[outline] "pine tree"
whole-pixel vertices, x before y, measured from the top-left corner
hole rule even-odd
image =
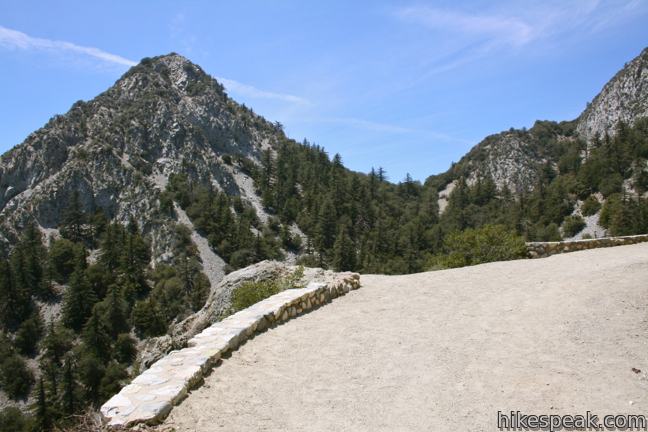
[[[94,292],[88,280],[85,268],[84,269],[85,258],[83,262],[79,261],[74,272],[71,276],[69,286],[64,298],[63,311],[63,322],[70,328],[78,332],[80,331],[87,318],[91,315],[93,307],[97,300]]]
[[[58,388],[60,367],[49,361],[43,360],[42,359],[39,366],[43,374],[42,376],[48,379],[49,383],[49,387],[51,390],[52,395],[55,399],[58,395]]]
[[[379,182],[382,183],[387,181],[387,174],[383,167],[379,167],[378,169],[377,176]]]
[[[156,302],[151,298],[146,301],[139,301],[134,304],[131,318],[134,326],[139,337],[149,337],[158,336],[165,333],[167,329],[167,326],[161,312],[158,307]]]
[[[111,273],[115,271],[120,264],[120,259],[123,247],[123,228],[118,224],[109,224],[106,228],[100,246],[99,262]]]
[[[273,166],[273,161],[272,154],[270,149],[265,149],[263,155],[262,160],[260,188],[261,190],[261,195],[264,207],[270,210],[274,205],[272,190]]]
[[[48,255],[48,267],[52,274],[51,278],[60,283],[67,283],[69,277],[75,269],[77,245],[69,240],[65,239],[59,239],[51,242]]]
[[[14,296],[13,281],[10,265],[6,260],[0,258],[0,323],[2,327],[6,328],[15,322],[14,310],[11,306],[12,302],[12,297]]]
[[[369,198],[372,202],[376,197],[377,195],[378,183],[379,183],[378,176],[374,167],[372,167],[368,177],[369,177]]]
[[[639,218],[637,216],[634,211],[635,203],[624,194],[622,197],[620,202],[613,214],[612,214],[609,226],[611,234],[619,236],[628,235],[635,233],[635,225]]]
[[[450,230],[463,230],[469,226],[469,222],[466,211],[470,203],[469,189],[466,183],[465,178],[461,177],[458,181],[456,186],[449,198],[448,206],[444,214],[444,219],[450,227]]]
[[[324,202],[319,212],[316,233],[316,244],[321,257],[324,257],[333,246],[335,241],[336,225],[337,217],[334,204],[332,198],[327,198]]]
[[[101,319],[110,335],[115,340],[119,334],[128,332],[130,329],[128,323],[126,311],[126,303],[123,298],[120,288],[113,284],[109,289],[107,296],[99,305],[102,314]]]
[[[42,343],[42,349],[43,359],[50,362],[57,368],[61,367],[63,356],[72,348],[73,338],[74,338],[70,330],[63,327],[56,327],[52,321],[50,322],[47,333]]]
[[[78,366],[80,378],[84,388],[86,399],[95,406],[100,402],[100,391],[101,381],[104,376],[105,368],[102,361],[96,357],[93,353],[85,351],[81,355]]]
[[[128,373],[124,365],[113,361],[106,367],[104,375],[101,380],[100,385],[100,394],[101,400],[106,400],[120,391],[120,390],[125,384],[128,377]]]
[[[31,313],[33,306],[29,287],[23,271],[24,267],[23,252],[20,248],[15,248],[10,257],[10,262],[0,259],[0,318],[4,327],[10,329],[14,329],[18,327],[22,321],[26,319]]]
[[[121,260],[121,264],[124,272],[131,274],[142,274],[144,269],[146,268],[150,260],[150,255],[149,248],[139,231],[137,223],[132,218],[128,226],[128,231]]]
[[[78,404],[76,395],[77,391],[77,384],[75,376],[75,368],[73,360],[69,355],[65,360],[64,367],[63,387],[62,404],[63,412],[69,416],[75,413]]]
[[[15,247],[21,249],[21,253],[22,259],[20,271],[25,285],[31,288],[27,289],[33,294],[43,298],[47,298],[51,293],[45,289],[43,263],[46,259],[46,252],[42,242],[42,235],[39,230],[33,222],[27,224],[20,241]]]
[[[79,193],[78,191],[74,191],[71,197],[67,208],[64,210],[61,222],[61,234],[66,238],[74,242],[82,242],[85,238],[84,227],[86,216],[83,211]]]
[[[115,354],[114,357],[118,362],[126,364],[131,364],[135,357],[137,353],[136,342],[130,335],[125,333],[119,335],[115,343],[114,350]]]
[[[411,173],[406,173],[406,176],[404,180],[400,185],[401,194],[407,199],[417,197],[417,189],[416,184],[410,174]]]
[[[43,324],[38,310],[35,310],[30,317],[21,324],[14,341],[16,348],[24,355],[32,356],[36,354],[37,350],[37,345],[43,333]]]
[[[356,263],[356,255],[355,246],[348,234],[348,230],[346,226],[342,225],[337,235],[333,249],[333,267],[338,271],[350,271],[355,269]]]
[[[136,297],[142,296],[147,292],[149,288],[146,282],[145,271],[150,261],[150,250],[149,246],[141,235],[137,224],[132,218],[129,223],[124,243],[123,251],[120,260],[120,272],[124,278],[128,281],[128,285],[136,291],[134,293],[124,292],[126,299],[130,302]]]
[[[89,234],[91,238],[91,244],[95,245],[99,242],[105,231],[109,225],[109,220],[103,211],[100,209],[94,213],[90,219],[90,230]]]
[[[334,170],[339,170],[344,169],[341,156],[339,153],[336,153],[333,158],[332,161],[332,166]]]
[[[52,428],[52,420],[49,406],[48,405],[43,379],[41,378],[39,381],[37,401],[36,404],[36,411],[35,415],[36,419],[36,430],[40,432],[50,431]]]
[[[14,400],[24,399],[29,393],[31,387],[34,381],[33,375],[23,359],[12,351],[4,355],[0,360],[0,389],[4,390],[7,396]]]
[[[101,310],[98,304],[94,308],[92,314],[85,325],[83,329],[82,339],[85,345],[85,349],[95,355],[97,359],[106,361],[110,356],[111,338],[107,327],[101,316]]]

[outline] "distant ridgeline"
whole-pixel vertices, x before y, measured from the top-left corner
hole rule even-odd
[[[97,98],[75,104],[67,114],[57,117],[0,158],[0,342],[0,402],[7,406],[0,414],[0,430],[43,430],[75,424],[79,412],[98,407],[138,373],[137,352],[149,339],[166,334],[169,327],[201,309],[213,287],[203,269],[208,267],[191,236],[202,236],[231,271],[265,259],[289,260],[309,266],[373,273],[409,273],[527,256],[525,241],[555,241],[577,237],[648,233],[648,110],[646,106],[646,50],[611,81],[577,121],[559,123],[541,121],[528,130],[512,130],[488,137],[445,173],[429,177],[423,184],[408,177],[392,184],[381,167],[363,175],[345,168],[339,155],[330,158],[322,147],[287,139],[280,124],[272,124],[226,96],[223,87],[195,65],[175,54],[144,60]],[[196,231],[178,223],[177,207],[185,211]],[[633,102],[625,105],[609,103],[614,96]]]

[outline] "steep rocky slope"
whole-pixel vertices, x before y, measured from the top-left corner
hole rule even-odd
[[[580,136],[587,141],[591,141],[597,137],[603,138],[606,134],[614,135],[617,123],[620,121],[632,126],[637,119],[648,116],[648,47],[641,54],[630,62],[610,80],[588,106],[578,119],[577,131]]]
[[[590,146],[596,137],[613,136],[619,121],[632,126],[639,118],[648,117],[648,47],[613,77],[576,120],[569,122],[556,123],[552,122],[538,122],[529,130],[511,130],[487,137],[477,145],[446,173],[435,181],[441,189],[452,181],[463,175],[470,183],[480,176],[490,177],[500,189],[505,186],[514,192],[529,190],[534,186],[538,177],[538,170],[546,163],[556,166],[558,160],[557,143],[579,139]]]
[[[45,231],[58,226],[63,209],[73,193],[78,190],[85,211],[102,208],[111,218],[124,222],[132,215],[152,237],[155,257],[161,255],[168,249],[165,232],[169,221],[159,210],[159,195],[172,173],[184,172],[201,182],[211,182],[216,188],[241,197],[253,206],[263,223],[267,218],[249,180],[237,162],[225,163],[224,156],[240,156],[258,163],[263,149],[274,148],[284,136],[281,129],[228,98],[222,86],[185,58],[174,54],[144,60],[121,77],[113,87],[89,102],[77,102],[66,115],[53,117],[50,122],[0,158],[0,241],[11,242],[28,219],[34,218]],[[557,167],[560,144],[581,139],[587,142],[606,133],[613,134],[619,120],[631,124],[648,114],[648,48],[619,72],[603,89],[578,119],[572,122],[538,122],[529,130],[511,130],[487,137],[444,174],[430,178],[439,191],[463,175],[470,183],[481,177],[490,177],[500,189],[506,187],[514,193],[532,189],[544,164]]]
[[[555,163],[556,159],[550,144],[574,139],[571,124],[557,124],[549,122],[538,122],[531,130],[511,130],[487,137],[476,146],[455,165],[450,170],[452,177],[464,176],[469,183],[473,183],[479,177],[489,177],[499,189],[506,187],[513,192],[520,192],[531,189],[536,183],[539,169],[546,163]]]
[[[84,210],[91,212],[100,208],[111,218],[123,222],[133,215],[145,231],[153,234],[156,255],[162,254],[166,248],[164,238],[157,238],[164,230],[153,229],[168,222],[159,210],[159,192],[163,190],[170,174],[182,171],[200,182],[211,182],[217,189],[238,195],[239,189],[234,177],[239,169],[236,162],[226,168],[223,155],[240,156],[257,162],[263,148],[272,148],[283,134],[280,129],[228,98],[222,86],[185,58],[175,54],[144,60],[129,71],[108,90],[91,101],[75,103],[68,113],[51,119],[46,126],[33,133],[20,145],[0,157],[0,217],[2,234],[11,240],[29,218],[34,218],[43,229],[55,228],[59,223],[62,212],[74,192],[78,191]]]
[[[430,177],[427,181],[437,185],[441,189],[461,177],[465,178],[468,184],[473,184],[479,177],[492,179],[498,189],[508,188],[512,193],[519,193],[530,190],[536,185],[541,168],[546,164],[553,166],[557,165],[559,149],[566,143],[570,143],[577,140],[574,128],[574,122],[566,122],[558,123],[547,121],[537,121],[530,130],[518,130],[514,129],[487,137],[474,147],[444,174]]]

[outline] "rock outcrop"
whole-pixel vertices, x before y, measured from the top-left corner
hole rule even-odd
[[[88,102],[76,102],[67,114],[53,117],[44,127],[33,133],[21,144],[0,157],[0,234],[10,242],[27,221],[33,218],[45,229],[56,228],[64,209],[73,193],[77,192],[84,210],[92,212],[101,208],[109,218],[123,222],[133,216],[147,232],[164,232],[156,229],[170,221],[160,211],[159,195],[171,174],[181,172],[204,184],[211,183],[218,189],[234,194],[241,192],[233,176],[243,168],[237,162],[242,158],[257,163],[264,148],[273,148],[284,136],[281,129],[230,99],[220,84],[182,56],[172,54],[144,60],[125,74],[110,89]],[[164,239],[154,239],[154,256],[166,252]],[[243,199],[251,200],[250,190]]]
[[[578,118],[577,131],[582,138],[589,142],[597,138],[603,139],[605,135],[614,136],[618,122],[623,122],[628,125],[633,125],[637,119],[648,116],[648,47],[641,54],[630,62],[609,81]]]
[[[576,140],[574,122],[561,122],[537,121],[531,129],[518,130],[514,129],[487,137],[474,147],[457,163],[453,165],[449,171],[439,177],[445,177],[442,186],[463,177],[468,184],[473,184],[478,178],[491,179],[499,190],[507,188],[514,193],[521,193],[530,190],[536,185],[541,168],[548,163],[553,167],[557,163],[550,147],[550,143],[555,142]]]
[[[505,186],[514,193],[530,190],[535,185],[540,167],[547,163],[555,167],[558,161],[552,151],[551,146],[556,142],[579,139],[591,145],[597,137],[601,139],[615,134],[619,121],[631,126],[639,119],[648,117],[648,47],[611,79],[576,120],[563,122],[538,121],[531,129],[511,130],[489,136],[479,143],[447,172],[437,177],[442,178],[437,184],[441,189],[452,181],[463,176],[469,183],[479,177],[491,178],[500,190]]]
[[[140,348],[136,364],[140,370],[146,369],[154,362],[172,350],[185,345],[188,340],[209,326],[223,318],[230,309],[232,292],[246,282],[255,282],[280,279],[294,273],[299,267],[276,261],[264,261],[233,272],[225,276],[220,283],[212,287],[208,299],[202,309],[179,322],[172,324],[169,329],[167,335],[145,340]],[[332,283],[339,279],[340,274],[332,271],[319,268],[304,268],[304,273],[298,285],[305,286],[311,283]]]

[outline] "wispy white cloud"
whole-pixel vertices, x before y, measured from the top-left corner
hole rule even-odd
[[[310,105],[310,102],[304,98],[290,94],[273,92],[260,89],[250,85],[233,80],[220,77],[217,77],[217,80],[222,83],[228,92],[235,93],[242,96],[257,99],[271,99],[301,105]]]
[[[426,6],[410,6],[394,10],[394,16],[399,19],[422,26],[443,38],[446,46],[452,47],[443,56],[441,60],[431,64],[425,76],[448,71],[475,61],[492,54],[530,46],[539,47],[541,42],[564,43],[571,38],[596,33],[648,12],[648,2],[640,0],[547,0],[540,2],[527,2],[521,3],[513,1],[498,3],[485,12],[473,13],[457,9],[442,9]]]
[[[127,66],[134,66],[136,62],[118,55],[107,52],[95,47],[82,46],[70,42],[34,37],[19,31],[0,26],[0,46],[12,49],[31,50],[43,50],[64,52],[88,56],[107,62]]]
[[[30,50],[44,50],[48,51],[69,53],[87,56],[103,61],[115,64],[127,66],[135,66],[137,62],[121,56],[93,47],[78,45],[71,42],[34,37],[22,32],[2,26],[0,26],[0,46],[11,49]],[[307,105],[311,103],[304,98],[295,95],[266,91],[234,80],[223,78],[217,78],[229,91],[247,97],[259,99],[272,99],[300,105]],[[180,20],[184,20],[184,16],[180,16]]]
[[[511,16],[489,15],[476,15],[427,7],[407,7],[397,11],[397,15],[401,18],[420,23],[431,29],[455,33],[460,33],[485,38],[507,44],[518,46],[523,45],[531,41],[534,37],[535,30],[533,26],[520,18]]]

